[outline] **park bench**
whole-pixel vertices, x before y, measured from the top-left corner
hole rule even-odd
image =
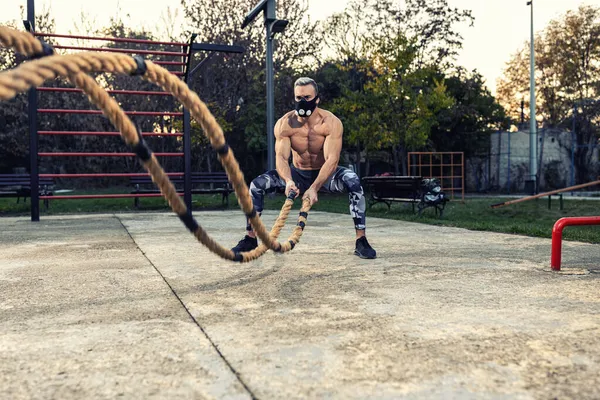
[[[225,206],[229,205],[228,195],[234,191],[225,172],[193,172],[191,176],[192,194],[222,194],[222,201]],[[135,188],[130,194],[153,194],[161,192],[152,180],[150,176],[143,176],[141,177],[134,177],[130,178],[130,182]],[[170,177],[171,181],[179,192],[183,192],[184,180],[183,176]],[[134,207],[139,208],[139,197],[134,197]]]
[[[17,203],[19,203],[22,197],[26,203],[26,197],[31,197],[31,183],[29,174],[0,174],[0,197],[5,198],[13,197],[17,198]],[[52,187],[54,186],[54,182],[53,178],[47,178],[39,177],[38,185],[39,189],[39,195],[49,196],[53,196]],[[44,203],[46,210],[49,206],[49,202],[45,198]]]
[[[385,203],[390,209],[392,202],[412,203],[413,213],[415,210],[415,205],[421,201],[421,182],[422,178],[417,176],[371,176],[362,178],[364,188],[369,192],[370,196],[368,202],[369,208],[378,203]]]
[[[368,202],[370,207],[377,203],[385,203],[390,210],[392,202],[398,202],[411,203],[413,212],[415,212],[415,205],[417,205],[418,213],[420,216],[424,210],[430,207],[435,208],[436,215],[442,216],[445,204],[448,200],[443,193],[432,191],[436,186],[439,191],[439,181],[430,179],[424,179],[419,176],[374,176],[372,177],[366,177],[362,179],[364,187],[370,194]]]

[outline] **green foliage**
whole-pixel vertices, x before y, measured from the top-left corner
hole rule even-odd
[[[508,129],[510,121],[503,109],[485,86],[482,76],[475,71],[469,72],[459,67],[457,70],[445,77],[446,95],[453,99],[453,104],[439,113],[437,118],[438,124],[432,130],[430,138],[430,145],[432,149],[440,151],[462,151],[468,156],[487,151],[489,147],[489,138],[491,132],[503,129]]]
[[[340,71],[354,70],[356,75],[360,71],[362,85],[352,85],[352,81],[346,83],[342,90],[342,95],[334,100],[332,110],[340,116],[344,122],[350,144],[361,145],[368,150],[373,150],[400,145],[412,148],[422,147],[427,143],[431,130],[437,123],[436,119],[439,112],[451,106],[454,102],[447,95],[444,83],[436,78],[437,71],[432,67],[420,67],[416,65],[418,50],[414,42],[399,34],[397,37],[365,41],[364,48],[369,47],[369,59],[356,61],[337,66]]]
[[[345,136],[347,143],[353,146],[360,145],[368,150],[372,150],[389,146],[389,134],[379,121],[378,117],[374,112],[376,99],[369,93],[365,91],[352,91],[346,88],[342,92],[343,95],[335,100],[330,108],[332,112],[342,119],[344,126]]]
[[[446,96],[444,83],[435,79],[437,72],[434,66],[421,66],[417,64],[418,49],[414,39],[409,39],[402,35],[391,38],[381,39],[375,43],[377,50],[373,52],[373,57],[371,63],[375,72],[372,80],[365,86],[366,90],[378,99],[377,104],[379,109],[386,112],[380,112],[380,118],[383,126],[387,127],[391,134],[390,141],[392,145],[397,144],[407,148],[418,148],[425,145],[430,134],[432,127],[436,125],[436,116],[442,110],[452,105],[452,100]]]

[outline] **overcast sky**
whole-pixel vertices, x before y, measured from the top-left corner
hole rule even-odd
[[[513,53],[530,37],[530,12],[525,0],[449,0],[450,4],[455,7],[472,10],[475,18],[474,27],[460,26],[464,39],[464,47],[459,56],[458,63],[469,69],[478,69],[484,77],[491,92],[495,91],[496,81],[501,75],[505,64]],[[57,23],[57,33],[67,33],[74,28],[74,21],[79,21],[82,10],[100,25],[106,25],[119,6],[124,14],[130,14],[132,24],[142,25],[152,31],[156,31],[169,6],[173,11],[180,7],[180,0],[103,0],[99,1],[65,0],[36,0],[36,9],[38,13],[45,7],[49,7]],[[600,0],[535,0],[534,29],[541,30],[551,21],[567,11],[576,9],[583,4],[600,6]],[[309,0],[309,11],[313,19],[323,19],[335,12],[343,10],[347,0]],[[0,22],[21,18],[19,5],[26,6],[27,0],[0,0]]]

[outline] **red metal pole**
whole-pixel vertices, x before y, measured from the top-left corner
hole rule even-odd
[[[119,132],[111,132],[89,131],[38,131],[38,135],[71,135],[94,136],[119,136],[122,134]],[[146,132],[142,132],[141,135],[145,137],[147,136],[176,137],[182,137],[184,133],[162,133]]]
[[[188,54],[180,52],[158,51],[143,50],[131,49],[104,48],[92,48],[76,46],[70,46],[57,45],[53,46],[55,49],[76,50],[81,50],[97,52],[109,52],[131,54],[159,55],[170,56],[185,56]]]
[[[136,43],[145,44],[166,45],[187,47],[190,46],[186,43],[174,42],[169,42],[155,41],[143,39],[114,38],[106,37],[95,37],[75,35],[54,34],[44,33],[35,33],[34,36],[39,37],[48,37],[63,38],[80,39],[93,40],[104,41],[119,42]]]
[[[104,153],[82,152],[39,152],[37,156],[44,157],[61,157],[76,156],[99,157],[104,157],[127,156],[136,156],[136,153]],[[180,157],[184,155],[184,153],[152,153],[156,156],[175,157]]]
[[[461,169],[462,195],[462,201],[464,202],[465,183],[465,181],[464,174],[465,176],[464,169],[464,152],[461,152]]]
[[[73,199],[90,199],[113,198],[124,198],[147,197],[162,197],[162,194],[158,193],[159,194],[117,194],[95,195],[70,195],[48,196],[39,196],[40,199],[56,200]],[[181,197],[184,193],[176,193]]]
[[[147,91],[125,90],[106,90],[107,93],[112,94],[137,95],[152,95],[171,96],[171,92]],[[37,90],[47,92],[72,92],[83,93],[83,90],[74,88],[66,88],[44,87],[38,87]]]
[[[551,265],[552,270],[559,271],[561,267],[562,234],[564,228],[567,226],[596,225],[600,225],[600,216],[587,216],[585,217],[567,217],[559,219],[555,224],[552,231]]]
[[[54,114],[63,113],[76,114],[97,115],[101,115],[104,113],[99,110],[87,110],[65,109],[38,109],[38,113]],[[184,114],[181,112],[162,112],[140,111],[125,111],[125,115],[142,116],[181,116]]]
[[[45,178],[85,178],[118,177],[140,177],[151,176],[147,173],[91,173],[69,174],[39,174],[40,177]],[[174,172],[176,173],[166,173],[166,175],[172,177],[179,176],[183,176],[185,173]]]
[[[186,63],[185,62],[167,61],[153,61],[154,64],[161,65],[175,65],[179,66],[186,65]]]

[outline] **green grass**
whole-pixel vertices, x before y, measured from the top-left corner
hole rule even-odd
[[[367,210],[367,226],[369,217],[374,217],[408,221],[443,226],[459,227],[473,230],[498,232],[546,238],[550,238],[553,225],[559,218],[567,216],[579,216],[600,215],[600,201],[590,200],[564,200],[564,210],[559,210],[558,200],[553,199],[551,211],[547,206],[547,198],[538,199],[494,209],[489,206],[509,199],[497,197],[493,198],[467,198],[464,203],[457,199],[447,204],[443,219],[437,219],[433,209],[426,209],[422,218],[413,213],[410,204],[394,203],[389,211],[385,204],[378,204]],[[49,210],[45,210],[40,202],[40,216],[49,215],[115,212],[129,212],[166,211],[170,209],[163,198],[140,198],[140,210],[134,209],[132,198],[122,199],[65,200],[51,200]],[[319,202],[312,208],[316,211],[349,214],[347,195],[319,195]],[[599,226],[569,227],[564,230],[564,239],[595,243],[600,243],[600,225]],[[0,216],[29,215],[29,202],[17,204],[15,198],[0,198]],[[193,209],[197,211],[223,209],[220,195],[193,195]],[[114,193],[129,193],[129,188],[88,191],[76,191],[71,194]],[[268,209],[279,209],[283,204],[283,196],[277,196],[273,199],[267,198],[264,205]],[[229,209],[239,210],[235,196],[231,194]],[[300,201],[296,201],[295,209],[300,208]]]
[[[134,198],[112,199],[86,199],[50,200],[50,206],[47,211],[40,200],[40,216],[51,215],[92,213],[119,212],[152,211],[166,211],[171,210],[164,198],[160,197],[150,197],[146,198],[140,198],[140,205],[139,209],[134,208]],[[19,204],[16,198],[0,198],[0,216],[12,216],[29,215],[30,211],[29,198],[24,205],[22,198]],[[221,195],[194,195],[192,199],[194,210],[223,209]],[[131,188],[111,188],[109,189],[98,189],[91,191],[76,190],[65,194],[70,195],[109,194],[121,193],[126,194],[130,192]],[[229,199],[230,203],[230,207],[236,206],[237,203],[234,195],[230,195]]]
[[[587,216],[600,215],[600,201],[591,200],[564,200],[564,208],[561,212],[557,199],[552,200],[552,209],[548,209],[547,198],[529,201],[494,209],[489,206],[493,204],[512,199],[498,198],[466,198],[463,204],[459,199],[447,203],[443,219],[437,218],[433,209],[429,208],[424,211],[422,218],[413,213],[411,205],[403,203],[394,203],[389,211],[385,204],[380,203],[367,210],[367,228],[369,217],[375,217],[423,223],[432,225],[458,227],[472,230],[489,231],[539,237],[550,238],[554,223],[560,218],[568,216]],[[600,226],[585,226],[583,227],[567,227],[563,233],[564,239],[596,243],[600,243]],[[349,214],[347,196],[330,196],[320,195],[318,203],[314,206],[312,210]],[[280,208],[284,200],[271,200],[266,202],[266,208]]]

